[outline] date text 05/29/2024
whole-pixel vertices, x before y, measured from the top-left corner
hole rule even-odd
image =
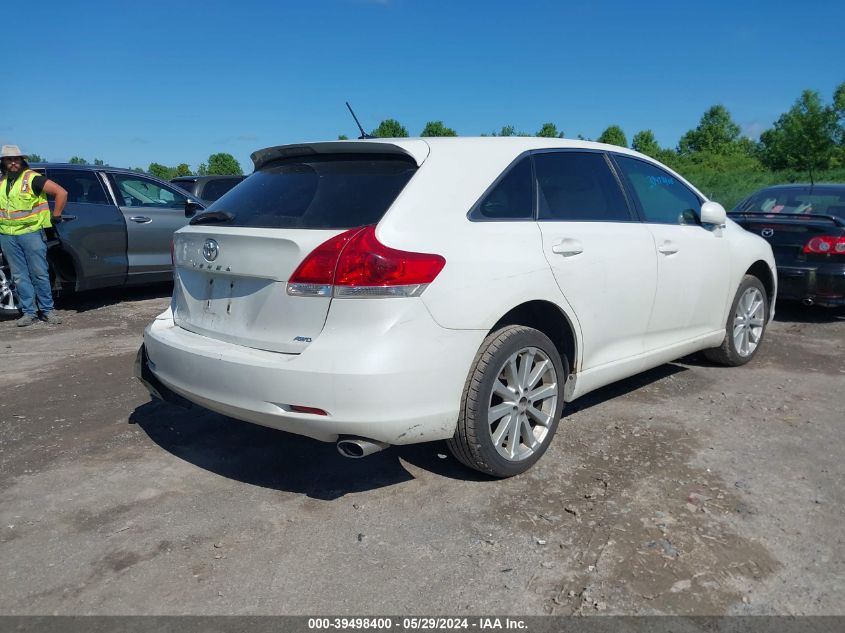
[[[519,618],[497,617],[404,617],[400,618],[384,617],[316,617],[308,619],[308,630],[315,630],[394,630],[402,631],[423,630],[439,631],[444,630],[527,630],[527,624]]]

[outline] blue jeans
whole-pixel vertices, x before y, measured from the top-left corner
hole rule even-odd
[[[43,230],[19,235],[10,235],[0,234],[0,248],[9,265],[23,314],[36,317],[37,309],[46,314],[54,310],[47,258],[46,238]]]

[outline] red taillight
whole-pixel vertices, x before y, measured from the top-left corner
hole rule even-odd
[[[323,243],[311,252],[302,262],[290,278],[289,283],[324,285],[332,285],[339,256],[344,247],[352,237],[363,229],[357,227],[335,236]]]
[[[385,246],[376,239],[374,225],[349,230],[323,243],[307,256],[291,277],[288,284],[288,294],[300,296],[329,296],[333,294],[340,296],[418,296],[445,266],[445,260],[441,255],[403,251]]]
[[[354,236],[341,254],[336,271],[334,286],[376,286],[380,287],[431,283],[445,265],[445,259],[439,255],[402,251],[385,246],[376,239],[374,226],[368,226]]]
[[[829,236],[817,236],[810,239],[804,247],[802,252],[812,254],[836,254],[841,255],[845,254],[845,237]]]

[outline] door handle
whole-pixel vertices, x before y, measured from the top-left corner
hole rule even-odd
[[[75,220],[77,219],[77,215],[70,215],[62,214],[60,217],[63,222]]]
[[[134,222],[142,224],[144,224],[152,222],[152,218],[145,216],[131,216],[129,219]]]
[[[568,238],[566,238],[552,246],[552,253],[563,255],[565,257],[577,255],[583,252],[583,246],[579,240]]]
[[[666,240],[657,248],[658,252],[667,255],[675,254],[679,251],[679,247],[673,242],[669,240]]]

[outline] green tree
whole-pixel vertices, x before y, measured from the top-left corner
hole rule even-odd
[[[147,172],[152,175],[161,179],[165,180],[169,180],[172,176],[172,169],[164,165],[157,163],[151,163],[148,168]]]
[[[88,163],[85,159],[78,156],[74,156],[70,158],[68,162],[71,164],[76,164],[87,165]]]
[[[338,140],[348,140],[348,136],[341,134],[342,135],[338,135]]]
[[[834,107],[824,106],[818,93],[810,90],[805,90],[789,111],[781,116],[772,129],[765,131],[761,136],[761,155],[765,164],[773,169],[794,168],[807,171],[812,183],[816,171],[829,168],[835,164],[837,154],[836,141],[840,131],[837,122],[838,116]]]
[[[833,108],[837,115],[839,120],[838,140],[842,148],[842,162],[845,162],[845,81],[835,89],[833,100]]]
[[[372,136],[379,138],[395,138],[408,137],[409,135],[407,129],[394,119],[387,119],[382,121],[376,129],[372,132]]]
[[[835,89],[833,100],[833,106],[839,117],[845,121],[845,81]]]
[[[189,165],[185,163],[180,163],[174,168],[172,168],[172,174],[171,178],[176,177],[188,176],[192,175]]]
[[[201,176],[207,175],[209,174],[208,167],[206,163],[200,163],[195,174]]]
[[[419,136],[424,137],[453,137],[457,136],[457,132],[453,129],[445,126],[442,121],[429,121]]]
[[[551,122],[547,122],[542,124],[541,129],[534,135],[538,137],[553,138],[564,138],[564,132],[559,132],[555,124]]]
[[[230,154],[226,153],[217,153],[209,156],[208,160],[207,169],[208,175],[242,175],[243,173],[238,161]]]
[[[93,165],[98,166],[104,166],[105,164],[103,160],[95,158],[93,161]]]
[[[722,105],[714,105],[705,112],[696,128],[687,132],[679,141],[678,149],[681,154],[688,154],[696,152],[711,152],[715,154],[728,154],[742,149],[737,144],[740,134],[740,128],[732,119],[727,109]]]
[[[503,126],[498,134],[501,137],[505,137],[516,136],[515,126],[511,125]],[[491,135],[496,136],[498,135],[495,132]]]
[[[46,159],[40,155],[36,153],[28,153],[27,158],[28,162],[33,163],[37,163],[46,162]]]
[[[624,147],[628,147],[626,135],[625,135],[623,130],[617,125],[611,125],[603,131],[598,140],[598,142]]]
[[[658,155],[661,150],[652,131],[648,129],[639,132],[633,137],[632,144],[633,149],[641,153],[654,158]]]

